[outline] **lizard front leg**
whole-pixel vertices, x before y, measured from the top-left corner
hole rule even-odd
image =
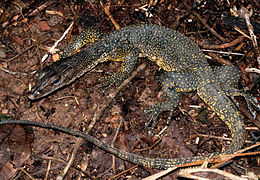
[[[100,82],[100,87],[105,91],[113,86],[118,87],[125,79],[129,77],[129,76],[133,71],[137,62],[138,58],[138,50],[136,49],[134,49],[125,56],[121,58],[123,62],[122,62],[121,66],[121,70],[119,72],[113,73],[110,74],[100,78],[99,80]]]

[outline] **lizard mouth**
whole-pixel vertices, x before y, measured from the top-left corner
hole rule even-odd
[[[63,72],[63,73],[55,75],[52,75],[52,77],[44,77],[49,75],[47,74],[42,77],[41,76],[41,72],[39,78],[35,85],[30,92],[29,91],[28,97],[30,100],[34,100],[39,99],[45,97],[63,87],[70,84],[71,83],[77,78],[77,76],[73,77],[69,75],[74,74],[70,71],[73,71],[68,69]],[[67,71],[69,72],[66,72]]]
[[[36,86],[29,92],[28,97],[31,100],[35,100],[43,98],[55,92],[59,89],[63,87],[64,86],[51,86],[45,87],[39,86],[41,87]]]

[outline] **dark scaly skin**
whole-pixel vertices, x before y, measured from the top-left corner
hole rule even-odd
[[[221,119],[228,127],[231,132],[232,140],[231,144],[225,151],[201,156],[191,157],[176,159],[154,159],[142,157],[119,150],[114,151],[104,148],[105,145],[99,142],[94,144],[123,159],[139,165],[155,168],[163,169],[186,163],[202,160],[208,157],[215,156],[222,154],[230,154],[235,152],[240,149],[243,145],[245,137],[245,130],[242,118],[234,104],[225,94],[215,76],[204,55],[196,44],[188,38],[181,34],[168,28],[155,25],[138,25],[127,27],[113,32],[105,36],[84,50],[79,53],[52,64],[51,66],[44,68],[40,74],[35,86],[29,96],[30,99],[37,99],[46,96],[60,88],[71,83],[77,78],[94,68],[98,64],[109,60],[116,61],[123,61],[121,71],[108,77],[103,78],[104,86],[119,85],[133,70],[139,53],[146,56],[151,60],[156,62],[162,69],[168,72],[162,82],[163,90],[166,100],[149,108],[146,112],[149,113],[149,121],[155,121],[159,113],[166,110],[171,110],[177,107],[180,93],[196,90],[199,96],[204,100],[206,104],[212,108]]]
[[[3,118],[0,117],[0,125],[11,124],[17,124],[28,125],[38,127],[55,130],[58,131],[74,136],[83,138],[84,140],[89,142],[111,154],[115,155],[117,157],[122,159],[133,163],[138,165],[143,166],[149,167],[157,169],[166,169],[173,166],[183,164],[188,160],[187,158],[173,159],[151,158],[149,158],[126,152],[118,149],[107,144],[88,134],[86,134],[81,131],[68,128],[61,126],[49,124],[45,124],[40,122],[21,120],[7,120]],[[203,159],[207,157],[211,157],[208,155],[204,155],[206,156],[201,156],[191,157],[192,161],[199,160]]]
[[[258,112],[260,110],[260,106],[256,98],[247,93],[246,92],[246,88],[242,89],[238,89],[238,83],[242,73],[241,72],[237,67],[230,65],[229,66],[225,66],[215,67],[213,70],[216,77],[221,86],[224,91],[226,95],[230,97],[237,107],[239,106],[239,104],[234,97],[237,96],[243,96],[245,99],[247,103],[247,106],[253,116],[253,119],[257,118],[256,117],[256,113],[254,110],[255,108]]]
[[[192,73],[186,72],[185,73],[181,72],[164,72],[159,78],[159,82],[162,83],[163,94],[166,99],[171,99],[171,100],[160,103],[161,110],[157,110],[158,114],[152,114],[149,116],[155,116],[147,118],[151,120],[155,121],[160,112],[164,111],[162,107],[164,106],[169,110],[174,110],[178,106],[179,96],[184,92],[195,91],[197,86],[198,86],[198,82]],[[237,96],[243,96],[247,103],[248,108],[253,116],[256,117],[256,112],[252,109],[254,108],[259,111],[260,107],[256,98],[247,93],[243,90],[238,89],[238,85],[241,75],[241,71],[236,67],[232,65],[227,66],[220,66],[213,69],[214,74],[217,80],[225,94],[230,97],[235,104],[234,108],[237,109],[239,104],[234,97]],[[156,104],[150,108],[145,112],[148,112],[157,106]],[[182,87],[184,83],[185,87]],[[153,126],[155,125],[153,122]]]

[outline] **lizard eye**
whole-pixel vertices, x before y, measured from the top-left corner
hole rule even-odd
[[[60,78],[59,76],[54,82],[53,82],[55,86],[60,84],[61,83]]]

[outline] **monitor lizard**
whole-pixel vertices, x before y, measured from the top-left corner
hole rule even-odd
[[[231,154],[239,150],[243,146],[245,138],[245,132],[244,123],[241,115],[233,102],[226,96],[238,91],[227,91],[223,90],[225,86],[228,82],[221,81],[221,77],[216,77],[213,70],[209,65],[204,55],[198,46],[190,39],[178,32],[162,26],[144,24],[146,25],[134,25],[123,28],[98,38],[89,46],[84,50],[79,53],[67,53],[71,55],[66,56],[49,66],[45,67],[41,72],[36,83],[28,97],[32,100],[38,99],[44,97],[57,90],[73,82],[78,78],[95,67],[100,63],[107,61],[122,61],[121,71],[105,77],[101,78],[101,86],[110,87],[113,85],[117,86],[132,73],[139,55],[146,56],[164,70],[165,72],[161,78],[163,93],[165,97],[165,101],[156,104],[152,106],[145,112],[149,114],[147,126],[151,122],[155,123],[158,115],[163,111],[176,109],[177,108],[179,95],[184,92],[196,91],[199,96],[220,118],[227,126],[231,132],[232,141],[229,147],[222,152],[191,157],[172,159],[150,158],[140,156],[113,148],[91,136],[79,133],[78,136],[82,137],[99,147],[115,155],[120,158],[139,165],[160,169],[164,169],[182,164],[217,156],[221,154]],[[89,36],[97,37],[91,31]],[[77,45],[76,49],[82,45]],[[38,122],[33,122],[35,126]],[[63,132],[70,133],[65,131],[63,128]],[[82,42],[82,38],[78,38]],[[75,130],[69,130],[74,132]]]

